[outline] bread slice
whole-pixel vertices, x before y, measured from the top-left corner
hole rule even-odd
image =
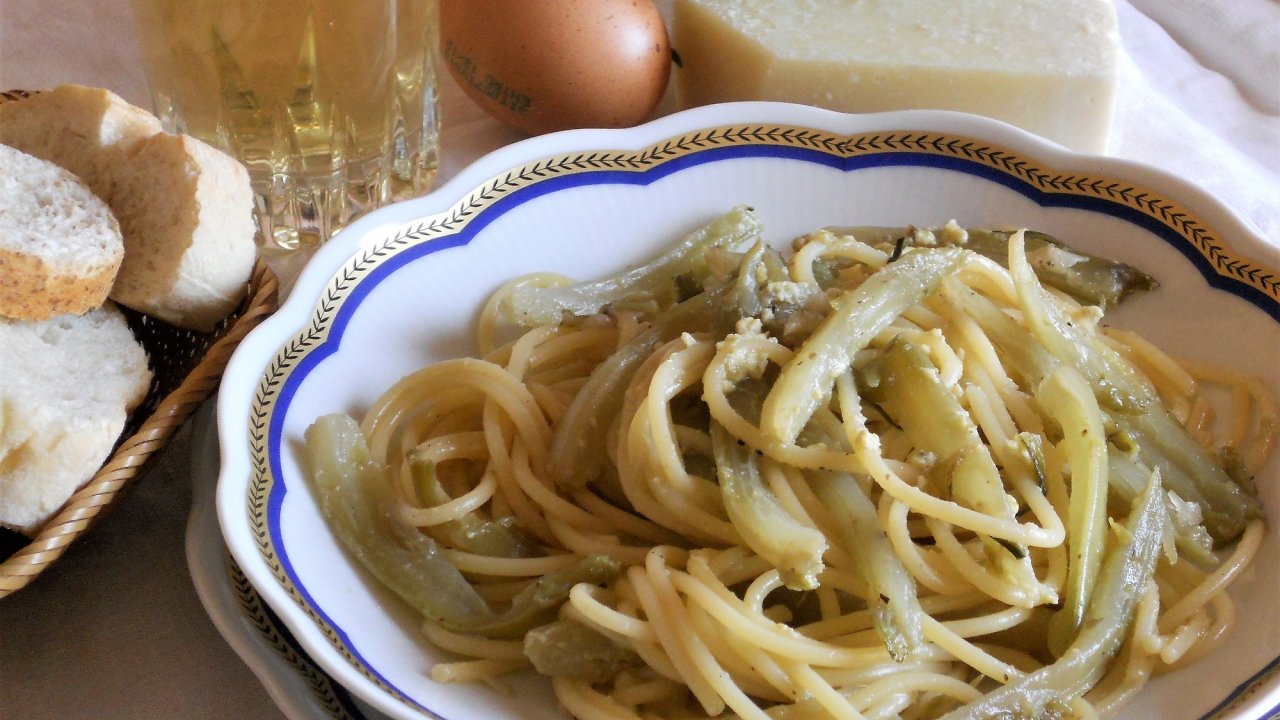
[[[123,243],[119,226],[106,204],[66,169],[0,144],[0,316],[28,320],[44,320],[59,314],[80,314],[104,304],[123,257]]]
[[[38,323],[0,319],[0,362],[6,380],[0,385],[0,524],[32,536],[105,463],[124,426],[128,412],[144,399],[151,377],[144,350],[135,340],[121,312],[111,303],[84,315],[63,315]]]
[[[125,305],[182,327],[207,331],[235,308],[245,291],[255,256],[253,202],[246,169],[231,158],[193,138],[164,133],[155,117],[105,90],[65,85],[17,102],[0,103],[0,141],[66,168],[83,179],[112,208],[124,236],[125,256],[111,297]]]
[[[233,311],[245,293],[256,255],[252,213],[253,201],[246,169],[228,156],[189,136],[159,134],[145,140],[133,155],[129,166],[135,170],[118,177],[112,207],[124,233],[125,259],[110,297],[118,302],[181,327],[207,331]]]
[[[160,121],[149,112],[133,106],[108,90],[72,85],[64,85],[19,101],[0,102],[0,142],[61,166],[82,179],[93,192],[110,204],[113,193],[114,169],[124,164],[131,151],[144,140],[163,131]]]

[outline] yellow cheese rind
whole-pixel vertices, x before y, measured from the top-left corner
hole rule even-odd
[[[852,113],[921,108],[958,110],[998,118],[1082,152],[1104,152],[1113,114],[1116,71],[1120,51],[1115,9],[1107,0],[708,0],[676,0],[673,25],[674,46],[683,62],[676,74],[678,100],[682,107],[749,99],[796,102]]]

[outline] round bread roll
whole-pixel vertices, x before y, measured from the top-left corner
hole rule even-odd
[[[144,400],[151,378],[144,349],[137,343],[120,310],[111,303],[83,315],[63,315],[38,323],[0,319],[0,368],[4,368],[5,381],[0,383],[0,502],[0,524],[33,536],[75,491],[92,478],[107,459],[123,429],[129,412]]]
[[[55,165],[0,144],[0,316],[26,320],[43,320],[66,313],[80,314],[100,306],[106,300],[122,260],[124,249],[120,227],[105,203],[71,173]]]

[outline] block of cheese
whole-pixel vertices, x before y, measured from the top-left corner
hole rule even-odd
[[[772,100],[794,102],[854,113],[920,108],[958,110],[1000,119],[1079,151],[1104,152],[1112,118],[1116,75],[1120,51],[1115,9],[1110,0],[746,0],[676,0],[673,21],[673,45],[683,65],[676,73],[678,100],[683,107],[735,100]]]

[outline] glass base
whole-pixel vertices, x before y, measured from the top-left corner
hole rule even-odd
[[[357,217],[384,205],[424,194],[433,185],[438,169],[435,137],[425,143],[406,143],[419,146],[413,157],[396,153],[407,145],[398,143],[386,157],[348,163],[332,174],[306,176],[278,174],[252,178],[259,242],[285,249],[320,245]]]

